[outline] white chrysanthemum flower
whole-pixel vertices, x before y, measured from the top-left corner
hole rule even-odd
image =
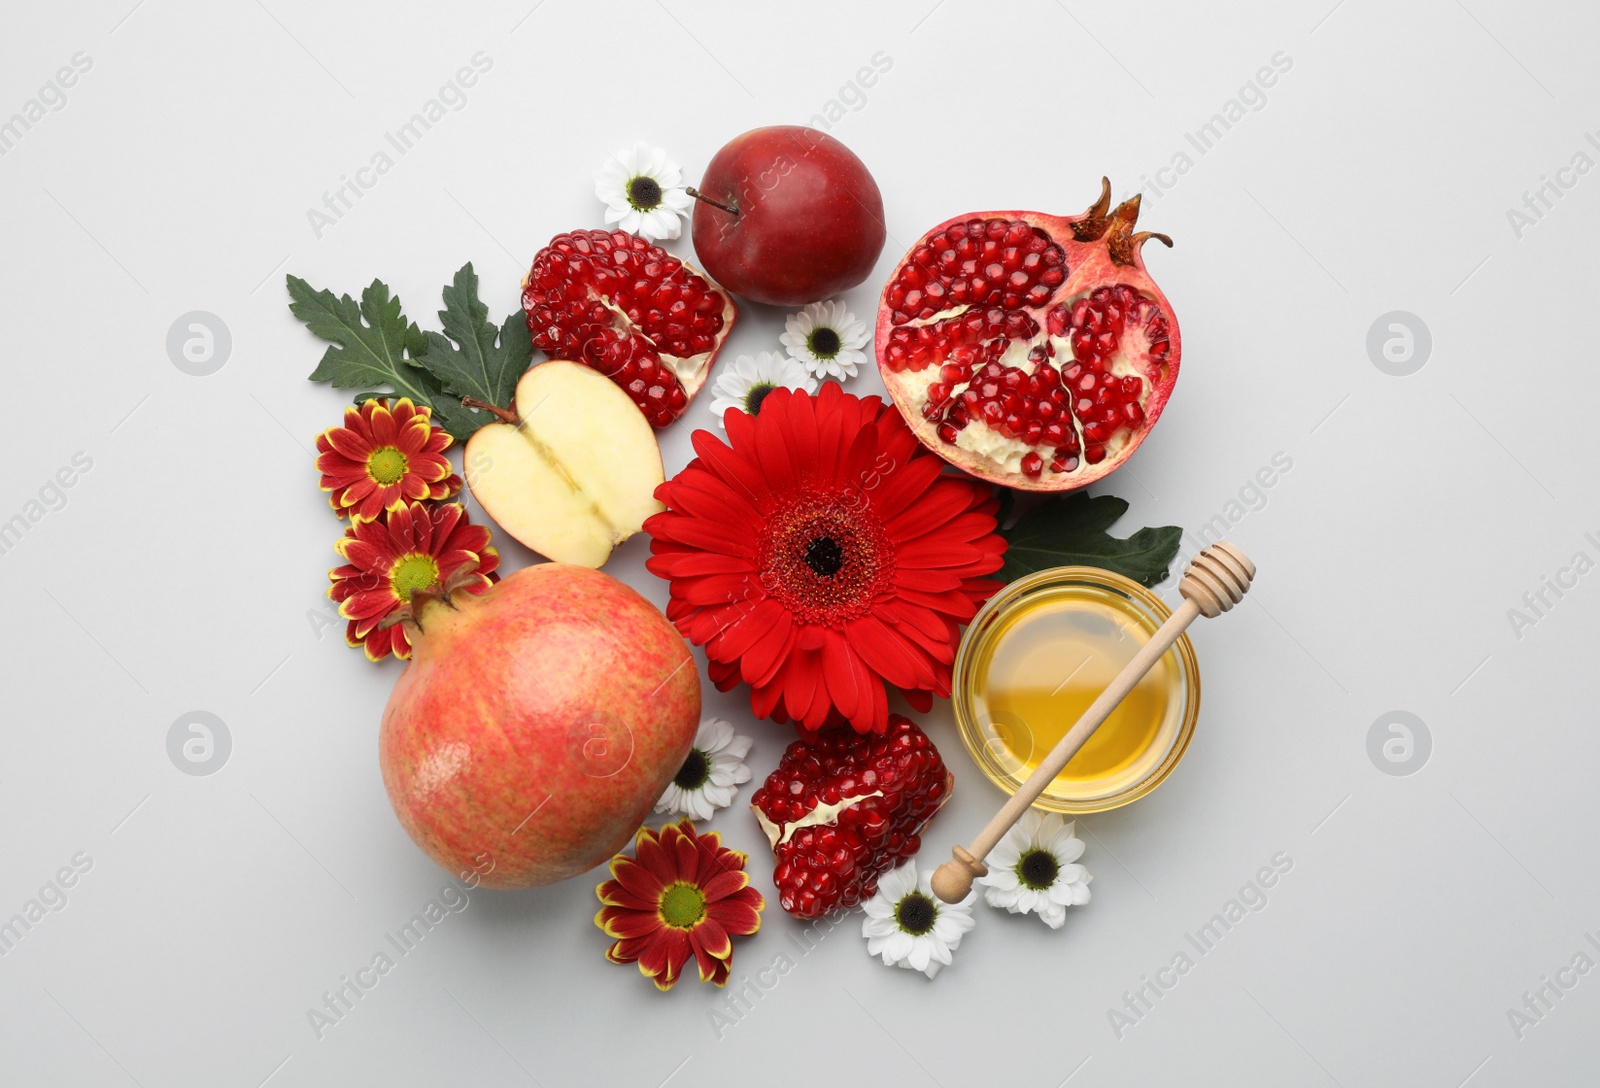
[[[867,325],[847,311],[843,301],[830,301],[811,304],[786,319],[786,330],[780,338],[790,356],[799,361],[814,377],[840,380],[857,375],[857,367],[867,359],[864,349],[868,339]]]
[[[680,167],[663,149],[636,142],[632,147],[619,150],[595,175],[595,194],[607,207],[605,222],[653,241],[676,239],[682,232],[682,220],[687,217],[692,201],[683,185]]]
[[[1065,821],[1061,815],[1029,809],[987,856],[989,873],[976,881],[985,886],[985,902],[1013,913],[1035,913],[1052,928],[1062,927],[1067,907],[1089,902],[1091,874],[1077,862],[1086,846],[1075,834],[1075,823]]]
[[[719,717],[702,720],[688,757],[655,806],[655,812],[701,820],[709,819],[714,812],[731,804],[737,792],[737,786],[750,780],[753,774],[743,761],[753,743],[751,738],[736,734],[732,725]]]
[[[758,413],[761,401],[776,388],[799,389],[811,394],[816,392],[819,384],[798,361],[775,352],[762,352],[753,357],[741,355],[718,375],[713,387],[716,394],[710,406],[721,422],[725,411],[738,408],[753,416]]]
[[[866,914],[862,928],[870,955],[880,956],[885,964],[924,972],[930,979],[952,962],[952,956],[964,935],[975,927],[972,908],[975,898],[971,893],[958,904],[947,904],[938,899],[930,888],[931,870],[919,878],[915,862],[911,860],[881,878],[875,895],[863,904]]]

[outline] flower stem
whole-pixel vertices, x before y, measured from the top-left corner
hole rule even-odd
[[[691,186],[686,188],[685,192],[691,197],[704,203],[708,204],[736,217],[740,214],[738,208],[707,196]]]

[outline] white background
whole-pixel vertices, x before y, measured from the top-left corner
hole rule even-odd
[[[0,563],[7,668],[0,792],[0,917],[9,917],[80,850],[94,868],[0,963],[0,1080],[9,1085],[687,1084],[1209,1084],[1462,1086],[1592,1083],[1600,975],[1587,975],[1519,1039],[1506,1014],[1600,931],[1593,659],[1600,574],[1588,574],[1518,638],[1506,613],[1600,534],[1592,329],[1600,175],[1587,175],[1519,238],[1506,214],[1600,129],[1593,8],[1495,0],[1283,4],[815,3],[444,4],[126,1],[10,7],[0,48],[0,119],[12,114],[80,50],[94,66],[0,161],[0,306],[7,405],[0,521],[17,512],[79,450],[94,466]],[[473,259],[496,317],[516,305],[518,276],[554,232],[602,222],[589,177],[609,152],[638,137],[668,147],[692,181],[722,142],[755,125],[807,122],[882,51],[893,65],[831,129],[869,164],[883,190],[891,239],[873,278],[847,297],[867,317],[897,255],[929,225],[970,209],[1082,210],[1108,173],[1121,197],[1188,150],[1193,169],[1147,190],[1142,224],[1178,244],[1146,254],[1185,332],[1182,376],[1166,416],[1131,463],[1101,488],[1133,503],[1121,527],[1206,523],[1280,450],[1294,465],[1230,531],[1262,572],[1242,609],[1195,630],[1206,694],[1196,741],[1172,780],[1132,808],[1082,820],[1094,897],[1060,932],[985,908],[951,969],[934,981],[869,960],[854,920],[799,957],[796,924],[770,905],[760,934],[736,945],[735,980],[790,954],[797,965],[721,1038],[708,1014],[722,995],[691,979],[667,995],[603,957],[591,875],[530,893],[477,893],[320,1041],[305,1014],[445,884],[392,818],[376,767],[377,718],[400,665],[373,666],[317,622],[338,532],[310,466],[312,436],[337,421],[345,396],[305,381],[323,348],[287,312],[284,273],[344,292],[382,276],[426,326],[454,269]],[[306,215],[480,49],[494,64],[454,111],[319,240]],[[1294,866],[1253,913],[1119,1039],[1108,1012],[1281,850]],[[926,835],[924,859],[970,837],[1001,798],[967,762],[944,705],[924,721],[958,775],[957,797]],[[232,758],[211,778],[179,774],[165,751],[171,722],[199,708],[228,723]],[[230,361],[208,378],[180,373],[163,345],[177,315],[213,312],[232,330]],[[1432,358],[1409,378],[1381,373],[1365,349],[1373,319],[1401,309],[1432,329]],[[1368,727],[1394,709],[1427,722],[1432,758],[1409,778],[1382,774],[1367,754]],[[1203,157],[1185,140],[1281,50],[1293,68]],[[754,735],[758,781],[792,736],[707,686],[707,706]],[[746,791],[712,822],[771,885]],[[782,313],[747,306],[728,352],[776,349]],[[691,429],[711,424],[708,393],[662,439],[669,472],[687,462]],[[607,567],[664,604],[641,537]],[[508,570],[531,558],[500,534]]]

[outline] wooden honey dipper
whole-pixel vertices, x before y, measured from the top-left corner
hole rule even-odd
[[[958,903],[970,893],[974,879],[989,872],[983,860],[1127,695],[1198,616],[1213,618],[1231,609],[1246,593],[1255,575],[1255,566],[1241,551],[1225,541],[1203,549],[1190,563],[1178,586],[1184,602],[1148,640],[1006,802],[969,847],[953,846],[952,859],[938,867],[930,881],[933,892],[945,903]]]

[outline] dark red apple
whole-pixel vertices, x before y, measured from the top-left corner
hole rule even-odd
[[[696,253],[706,272],[729,291],[757,302],[793,306],[827,299],[861,283],[871,274],[886,238],[881,192],[863,162],[842,143],[822,132],[801,126],[771,126],[753,130],[731,140],[712,159],[705,171],[693,214],[692,237]]]

